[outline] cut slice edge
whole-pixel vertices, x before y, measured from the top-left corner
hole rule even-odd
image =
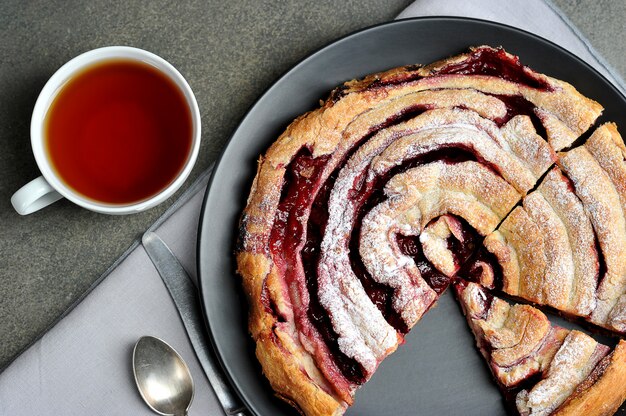
[[[454,291],[468,322],[479,349],[486,361],[510,411],[521,416],[574,415],[596,416],[614,414],[626,397],[626,342],[621,339],[614,349],[595,341],[591,336],[576,330],[570,330],[551,324],[544,313],[530,305],[510,303],[494,296],[478,284],[457,279],[454,284]]]

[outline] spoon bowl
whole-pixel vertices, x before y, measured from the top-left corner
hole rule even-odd
[[[160,339],[150,336],[144,336],[139,339],[135,345],[133,352],[133,371],[136,384],[143,399],[152,410],[161,415],[170,416],[185,416],[194,398],[194,384],[188,366],[179,354],[169,345]]]

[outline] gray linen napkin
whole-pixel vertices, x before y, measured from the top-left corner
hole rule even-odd
[[[165,287],[142,246],[136,242],[104,275],[90,293],[61,320],[12,363],[0,376],[0,415],[154,415],[143,402],[134,384],[131,366],[132,347],[141,335],[152,335],[163,339],[175,348],[188,363],[196,386],[194,402],[189,415],[216,415],[223,414],[211,388],[196,359],[174,304]],[[196,279],[195,246],[199,214],[209,174],[205,172],[165,214],[152,228],[169,246],[191,276]]]
[[[223,413],[196,359],[172,300],[142,246],[135,243],[102,277],[92,291],[54,326],[11,364],[0,376],[0,415],[152,415],[135,389],[130,364],[132,347],[140,336],[148,334],[163,338],[180,352],[189,365],[196,385],[196,393],[190,415],[218,415]],[[560,44],[595,67],[624,91],[624,83],[571,24],[553,5],[542,0],[525,0],[523,9],[513,8],[514,1],[492,0],[417,0],[402,13],[399,18],[434,15],[468,16],[501,22],[533,32]],[[195,246],[200,208],[209,173],[205,172],[165,214],[152,228],[170,247],[192,277],[196,279]]]

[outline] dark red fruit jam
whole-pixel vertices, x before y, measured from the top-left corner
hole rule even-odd
[[[270,248],[274,257],[281,257],[293,255],[300,242],[299,238],[303,233],[302,225],[299,219],[307,211],[310,204],[311,194],[316,186],[316,182],[329,157],[313,158],[309,150],[304,147],[294,158],[286,170],[285,181],[270,238]],[[285,257],[284,260],[292,260]]]
[[[547,132],[544,125],[534,111],[536,107],[535,105],[521,96],[513,95],[499,95],[491,94],[505,104],[508,113],[503,117],[493,121],[500,127],[502,126],[507,122],[514,117],[518,115],[525,115],[529,117],[537,134],[541,136],[545,140],[547,140]]]
[[[437,74],[485,75],[498,77],[505,80],[525,85],[534,88],[548,91],[552,90],[549,84],[545,81],[533,75],[522,65],[517,57],[509,57],[503,49],[484,49],[480,48],[471,53],[468,59],[462,62],[450,64],[439,70]]]
[[[371,209],[385,200],[384,187],[391,178],[419,165],[440,161],[447,163],[457,163],[477,159],[476,155],[469,149],[460,147],[449,147],[431,152],[405,161],[382,176],[369,183],[363,183],[351,192],[351,197],[357,209],[357,214],[349,245],[351,266],[355,274],[360,280],[372,302],[376,304],[387,320],[399,333],[406,334],[409,330],[400,315],[392,306],[393,289],[387,285],[383,285],[373,280],[363,263],[359,253],[359,245],[362,219],[369,213]],[[398,243],[403,254],[413,257],[423,277],[437,293],[442,293],[449,283],[449,279],[434,268],[423,255],[417,237],[410,237],[398,236]]]
[[[483,268],[482,263],[487,264],[490,266],[494,274],[494,285],[497,290],[501,290],[503,282],[503,272],[496,256],[490,252],[485,247],[481,246],[472,253],[470,257],[461,268],[458,272],[457,275],[469,281],[478,283],[483,272]]]
[[[407,256],[412,257],[420,272],[421,276],[437,294],[443,293],[450,283],[450,278],[449,278],[437,270],[425,257],[419,241],[419,236],[408,236],[398,235],[396,238],[397,243],[402,253]]]
[[[270,250],[275,262],[284,274],[286,282],[291,288],[298,287],[305,283],[309,301],[308,305],[295,305],[294,311],[298,325],[305,328],[311,323],[324,340],[337,367],[349,382],[362,385],[366,377],[363,369],[357,361],[345,355],[338,347],[338,336],[334,330],[328,314],[319,302],[317,271],[320,247],[328,219],[328,200],[340,168],[333,172],[325,182],[321,184],[321,175],[328,161],[328,156],[313,158],[309,149],[303,148],[294,158],[286,169],[285,181],[270,238]],[[402,335],[409,331],[400,315],[392,306],[393,288],[373,280],[365,268],[359,253],[359,244],[362,220],[372,208],[386,199],[383,189],[392,177],[419,165],[440,161],[447,163],[458,163],[471,160],[481,162],[498,174],[498,168],[483,160],[470,149],[459,144],[446,147],[406,161],[373,181],[356,183],[349,194],[356,208],[355,225],[349,240],[349,254],[352,268],[372,301],[379,309],[388,322]],[[436,270],[423,255],[416,237],[398,236],[398,242],[403,253],[413,257],[421,272],[422,276],[437,293],[442,293],[450,283],[450,279]],[[429,108],[416,106],[394,115],[379,125],[372,128],[346,156],[345,161],[355,152],[361,144],[382,128],[404,121],[419,114]],[[464,222],[464,244],[452,239],[447,243],[457,254],[459,264],[464,263],[472,254],[476,240],[469,225]],[[298,255],[301,259],[305,282],[298,271]],[[277,316],[276,307],[268,303],[267,308]],[[303,242],[305,225],[307,239]]]
[[[328,156],[313,158],[309,149],[303,148],[294,158],[286,170],[284,187],[270,237],[270,248],[274,261],[284,269],[285,280],[290,287],[295,280],[300,279],[295,269],[297,263],[298,249],[303,237],[303,224],[301,220],[307,212],[319,185],[320,176],[328,160]],[[338,338],[327,313],[319,302],[316,270],[318,251],[311,245],[310,240],[321,240],[323,230],[307,228],[311,233],[301,253],[309,299],[309,304],[305,315],[300,311],[295,311],[299,318],[300,324],[306,326],[306,318],[310,321],[324,340],[334,361],[345,378],[354,384],[362,384],[365,380],[363,369],[357,361],[347,356],[339,349]],[[323,215],[318,208],[313,210],[312,221],[325,222]],[[327,190],[322,190],[322,194],[327,193]]]
[[[447,241],[448,248],[453,255],[454,256],[455,264],[459,267],[463,266],[471,257],[475,252],[480,241],[480,237],[476,230],[462,218],[457,216],[453,217],[460,223],[461,229],[461,237],[462,241],[458,239],[454,236],[450,236]]]
[[[365,87],[365,90],[373,90],[384,87],[395,85],[400,85],[421,79],[422,77],[416,72],[420,66],[410,65],[405,67],[405,71],[395,74],[384,79],[377,79],[373,81]],[[344,84],[334,89],[331,93],[329,99],[334,103],[338,101],[346,95],[349,88],[348,86]]]
[[[346,379],[355,384],[362,384],[365,380],[364,371],[358,362],[342,353],[338,346],[338,337],[326,312],[319,301],[318,292],[317,267],[319,260],[319,252],[328,217],[327,205],[330,194],[339,170],[334,171],[322,186],[318,183],[321,172],[328,161],[328,157],[314,159],[308,149],[303,148],[286,169],[285,182],[270,239],[271,250],[275,260],[281,258],[285,268],[286,280],[298,278],[291,273],[296,266],[297,249],[302,240],[303,226],[301,220],[311,205],[307,223],[307,237],[300,253],[309,297],[309,305],[306,313],[308,318],[325,341],[336,364]],[[357,151],[360,144],[364,142],[381,129],[407,120],[424,112],[429,107],[421,106],[413,106],[391,116],[384,122],[371,128],[367,135],[360,139],[346,157],[345,161]],[[384,285],[374,288],[372,283],[370,290],[384,292],[392,290]],[[400,322],[399,315],[388,319]],[[343,88],[332,93],[341,95]]]
[[[370,186],[369,189],[364,189],[353,193],[356,205],[359,206],[356,218],[349,242],[349,256],[352,270],[359,279],[370,299],[379,309],[389,324],[402,334],[408,333],[408,328],[401,316],[393,307],[392,303],[394,290],[393,288],[372,279],[364,264],[360,255],[359,247],[362,221],[369,211],[385,199],[384,194],[381,188],[375,188]]]
[[[369,85],[367,89],[374,89],[388,86],[393,85],[400,85],[404,84],[421,79],[422,77],[416,72],[406,72],[404,71],[390,76],[383,80],[383,79],[376,80]],[[412,71],[412,67],[408,67],[409,71]]]
[[[359,200],[358,206],[367,202],[369,208],[359,210],[349,245],[351,265],[356,276],[360,279],[363,286],[372,301],[379,309],[387,321],[401,333],[406,333],[408,329],[401,317],[392,307],[391,302],[393,291],[391,287],[377,282],[370,278],[361,260],[358,247],[361,219],[371,208],[380,201],[383,194],[381,189],[372,198],[372,193],[377,190],[371,188],[352,191],[355,198]],[[340,163],[338,168],[327,179],[314,201],[309,218],[307,229],[307,239],[302,254],[302,262],[308,279],[315,278],[319,257],[319,251],[328,218],[328,202],[330,194],[343,163]],[[431,107],[418,105],[406,108],[388,118],[384,122],[372,127],[368,133],[358,141],[345,157],[344,161],[348,160],[358,149],[361,143],[365,142],[380,130],[387,127],[401,123],[419,115]]]

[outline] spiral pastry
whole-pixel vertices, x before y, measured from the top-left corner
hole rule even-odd
[[[512,413],[522,416],[571,415],[605,415],[614,413],[626,397],[626,342],[621,341],[613,351],[607,346],[599,343],[585,333],[551,325],[545,314],[530,305],[510,304],[492,295],[477,284],[459,280],[454,285],[457,296],[477,343],[478,348],[487,361]]]
[[[483,46],[430,65],[401,67],[344,84],[333,91],[321,107],[297,118],[259,160],[257,174],[240,224],[237,263],[250,304],[249,329],[256,343],[256,354],[276,394],[307,415],[341,415],[352,402],[355,390],[369,379],[383,359],[403,343],[404,335],[416,324],[455,278],[462,277],[520,298],[557,308],[603,326],[618,329],[626,323],[620,312],[626,308],[622,267],[610,261],[608,251],[626,229],[613,230],[615,224],[622,226],[626,191],[615,184],[623,184],[623,153],[604,159],[597,155],[625,149],[609,124],[600,129],[581,147],[579,141],[601,113],[602,106],[578,93],[570,84],[530,70],[505,50]],[[614,190],[610,200],[587,189],[587,179],[601,173]],[[563,264],[567,263],[567,274],[560,273]]]
[[[626,148],[614,124],[608,123],[599,127],[583,145],[558,154],[557,166],[553,167],[535,190],[523,199],[523,205],[515,209],[495,232],[489,235],[484,242],[489,251],[495,254],[502,271],[502,285],[505,293],[539,304],[547,305],[573,316],[581,317],[597,325],[621,334],[626,333]]]

